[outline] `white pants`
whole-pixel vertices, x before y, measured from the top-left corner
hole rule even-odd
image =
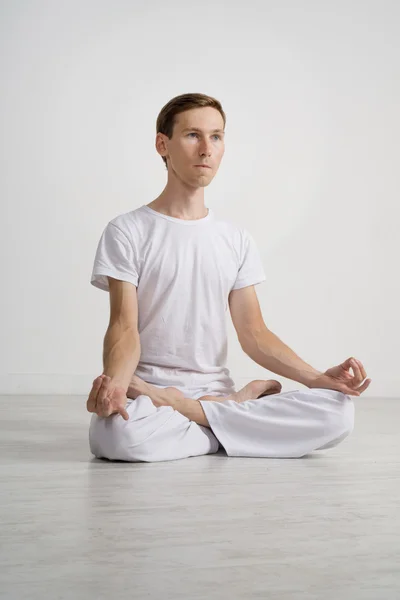
[[[129,400],[126,408],[130,418],[126,422],[119,414],[105,418],[92,414],[89,432],[90,451],[98,458],[149,462],[174,460],[218,452],[220,443],[229,456],[253,457],[298,458],[315,451],[334,447],[347,437],[354,428],[354,405],[352,397],[333,390],[314,388],[305,390],[296,390],[238,403],[232,400],[220,402],[200,401],[211,428],[198,425],[170,407],[155,407],[148,396],[142,395],[135,400]]]

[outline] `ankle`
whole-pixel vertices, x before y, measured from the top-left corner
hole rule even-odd
[[[128,388],[128,392],[135,395],[136,397],[140,395],[148,395],[149,389],[149,387],[147,383],[136,376],[133,376],[130,383]]]

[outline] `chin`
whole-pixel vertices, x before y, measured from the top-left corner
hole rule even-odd
[[[212,178],[208,179],[203,178],[199,181],[198,179],[197,183],[198,187],[206,187],[212,182]]]

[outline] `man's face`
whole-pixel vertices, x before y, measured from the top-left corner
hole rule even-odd
[[[172,137],[170,141],[165,135],[158,133],[157,137],[161,136],[165,143],[166,153],[162,153],[167,159],[169,172],[173,171],[178,178],[195,187],[205,187],[211,182],[217,172],[225,150],[223,117],[218,110],[211,107],[202,107],[183,112],[177,115]],[[196,165],[207,165],[211,168],[204,168]]]

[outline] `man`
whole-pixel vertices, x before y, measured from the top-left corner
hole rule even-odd
[[[229,456],[300,457],[315,450],[333,447],[349,435],[354,425],[354,405],[351,396],[359,396],[370,384],[361,361],[351,358],[323,373],[316,370],[297,356],[264,323],[254,286],[266,279],[261,260],[253,238],[246,230],[216,216],[204,203],[204,189],[216,175],[225,149],[224,135],[226,116],[218,100],[201,94],[187,94],[174,98],[164,106],[157,119],[156,148],[167,168],[168,180],[163,192],[152,202],[115,218],[105,227],[96,252],[91,283],[110,293],[110,322],[104,339],[103,374],[95,379],[87,403],[87,410],[93,413],[89,431],[90,448],[95,457],[133,461],[154,461],[171,460],[216,452],[221,444]],[[237,393],[226,365],[227,345],[225,314],[228,305],[241,347],[248,356],[268,370],[304,384],[308,389],[281,393],[280,382],[256,380]]]

